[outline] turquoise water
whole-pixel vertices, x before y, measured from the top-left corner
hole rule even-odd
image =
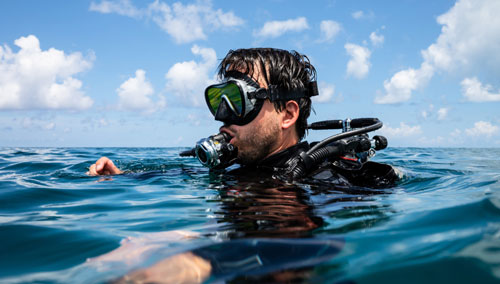
[[[241,179],[210,173],[192,158],[179,158],[179,148],[0,148],[0,283],[98,283],[116,280],[125,274],[187,251],[203,251],[205,256],[216,255],[225,268],[213,273],[208,282],[257,283],[294,281],[312,283],[442,283],[500,283],[500,149],[447,149],[391,148],[378,152],[375,161],[392,164],[403,171],[404,179],[397,187],[387,190],[375,190],[363,188],[341,188],[307,184],[284,184],[271,180]],[[86,176],[87,167],[103,154],[117,161],[118,166],[131,172],[109,178]]]

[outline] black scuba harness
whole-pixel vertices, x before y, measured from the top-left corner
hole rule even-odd
[[[381,150],[387,147],[387,139],[382,136],[374,136],[371,140],[367,133],[381,128],[383,123],[376,118],[357,118],[359,119],[333,120],[321,121],[310,124],[307,128],[312,130],[327,129],[342,129],[342,132],[331,136],[319,142],[310,144],[313,146],[307,151],[304,151],[287,162],[287,166],[280,175],[288,179],[295,180],[304,177],[321,164],[327,160],[338,164],[349,165],[352,167],[360,167],[372,157],[375,155],[376,150]],[[237,158],[237,148],[229,143],[231,137],[225,133],[220,133],[200,140],[193,149],[181,152],[180,156],[196,156],[203,165],[212,169],[223,169],[235,163]]]

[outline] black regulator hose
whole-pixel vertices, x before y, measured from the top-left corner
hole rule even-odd
[[[357,153],[369,150],[371,146],[369,139],[364,139],[357,141],[346,142],[342,141],[332,144],[336,141],[349,137],[366,133],[379,129],[383,126],[382,122],[376,118],[369,118],[367,119],[357,119],[351,121],[351,127],[359,127],[363,124],[363,127],[334,135],[327,138],[318,143],[306,152],[302,152],[296,160],[292,162],[294,164],[291,171],[291,179],[297,179],[303,177],[310,169],[328,157],[340,156],[348,150],[355,149]],[[345,122],[341,120],[333,120],[331,121],[322,121],[321,124],[312,124],[307,128],[318,129],[332,129],[332,127],[343,128]]]
[[[320,161],[322,161],[328,157],[339,156],[344,152],[345,147],[343,143],[338,143],[335,145],[330,145],[319,149],[310,154],[305,153],[307,152],[302,152],[299,157],[291,172],[291,179],[297,179],[303,177],[308,171]]]
[[[357,129],[352,130],[347,132],[340,133],[329,137],[325,139],[318,143],[307,152],[308,156],[309,155],[315,151],[335,141],[349,137],[362,134],[380,129],[383,125],[381,121],[376,118],[371,118],[374,123],[374,124]],[[352,127],[352,122],[351,125]]]
[[[188,156],[196,157],[196,151],[195,153],[196,148],[191,148],[193,149],[183,151],[178,154],[182,157],[190,157]]]
[[[345,121],[343,120],[324,120],[326,121],[321,121],[312,123],[307,127],[308,129],[319,130],[342,129],[345,125]],[[379,122],[380,121],[376,118],[358,118],[350,120],[350,127],[355,128],[357,128],[369,126],[373,125]]]

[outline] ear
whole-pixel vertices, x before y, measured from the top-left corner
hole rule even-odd
[[[299,115],[299,106],[297,102],[292,100],[291,100],[287,102],[285,107],[283,111],[282,112],[283,117],[282,118],[282,127],[283,129],[287,129],[295,125]]]

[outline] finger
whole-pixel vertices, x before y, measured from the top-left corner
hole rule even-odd
[[[106,157],[101,157],[96,163],[96,171],[99,172],[103,169],[107,161],[108,160],[110,160]]]
[[[113,161],[108,159],[106,162],[106,167],[109,168],[116,168],[116,166],[115,166]]]
[[[116,174],[120,174],[122,173],[120,169],[119,168],[115,166],[114,162],[108,159],[105,168],[105,169],[109,171],[109,173],[114,175]]]
[[[111,175],[116,167],[112,161],[110,160],[106,160],[103,167],[103,174],[107,175]]]
[[[103,167],[103,163],[99,161],[97,161],[96,164],[96,172],[100,172],[101,171]]]
[[[95,169],[96,167],[94,163],[93,165],[91,165],[88,172],[87,173],[88,175],[93,176],[97,175],[96,169]]]

